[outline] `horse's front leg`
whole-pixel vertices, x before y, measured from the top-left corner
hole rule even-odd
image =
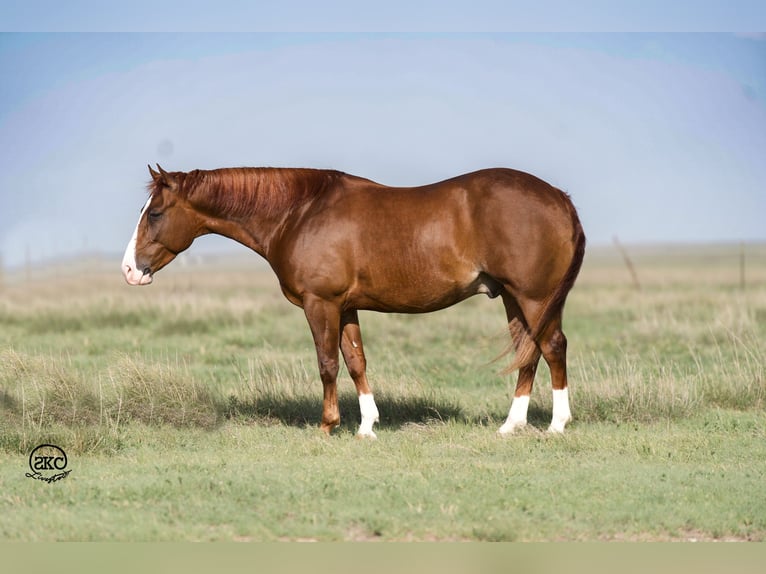
[[[342,353],[349,372],[356,386],[361,415],[361,422],[357,435],[363,438],[377,438],[372,426],[379,420],[379,413],[367,380],[366,371],[366,363],[357,311],[347,311],[341,317],[341,337],[340,344]]]
[[[314,341],[317,355],[320,374],[324,390],[323,408],[321,428],[327,434],[340,424],[340,417],[337,394],[337,378],[339,367],[339,354],[340,308],[335,303],[311,296],[304,298],[304,311],[310,327]]]

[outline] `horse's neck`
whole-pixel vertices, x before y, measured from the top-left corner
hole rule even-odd
[[[254,250],[268,259],[268,252],[274,236],[294,210],[319,193],[322,186],[326,186],[330,172],[262,168],[249,170],[222,170],[211,172],[205,184],[191,194],[198,207],[207,214],[207,231],[228,237]]]

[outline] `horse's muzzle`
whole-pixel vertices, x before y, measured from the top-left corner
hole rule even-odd
[[[129,263],[123,263],[122,270],[125,279],[127,283],[134,286],[151,284],[153,280],[152,272],[148,267],[141,270],[134,268]]]

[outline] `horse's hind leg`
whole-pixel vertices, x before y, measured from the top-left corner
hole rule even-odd
[[[341,316],[341,334],[340,347],[349,372],[356,387],[361,411],[361,423],[357,433],[359,437],[376,438],[373,428],[374,423],[379,420],[379,413],[366,377],[366,362],[358,319],[357,311],[348,311]]]
[[[541,352],[537,350],[533,360],[527,365],[519,369],[517,384],[508,416],[505,422],[497,432],[502,435],[511,434],[520,428],[526,425],[529,400]],[[502,293],[503,300],[509,325],[516,321],[520,322],[520,327],[526,328],[526,321],[515,299],[509,293]],[[514,337],[513,344],[517,344],[518,340]]]
[[[551,375],[553,398],[552,419],[548,431],[558,433],[563,433],[566,424],[572,419],[569,401],[566,362],[567,340],[561,328],[561,315],[559,314],[551,323],[541,338],[539,343],[544,358],[549,367]]]

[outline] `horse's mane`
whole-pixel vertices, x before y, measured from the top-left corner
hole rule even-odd
[[[223,168],[211,170],[196,170],[185,173],[181,172],[170,174],[178,180],[180,194],[201,209],[220,216],[235,217],[244,217],[257,213],[267,217],[273,216],[301,205],[308,199],[321,193],[344,175],[341,171],[294,168]],[[156,192],[156,188],[150,184],[150,193]]]

